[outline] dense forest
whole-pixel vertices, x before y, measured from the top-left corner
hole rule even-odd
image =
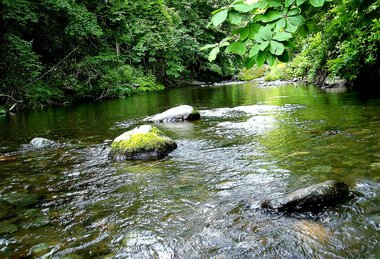
[[[285,77],[301,77],[311,82],[323,83],[327,77],[340,77],[360,85],[379,84],[379,63],[380,27],[379,0],[339,0],[335,1],[313,0],[262,0],[258,1],[174,0],[131,1],[127,0],[0,0],[1,31],[0,36],[0,105],[7,108],[19,109],[24,107],[35,108],[74,103],[79,101],[121,97],[140,92],[153,91],[175,86],[190,84],[196,81],[215,81],[232,78],[245,64],[248,68],[260,66],[264,64],[275,65],[281,61],[288,62]]]

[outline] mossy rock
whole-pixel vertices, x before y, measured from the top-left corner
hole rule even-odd
[[[153,122],[157,123],[164,122],[188,121],[192,121],[199,120],[201,116],[200,115],[199,111],[193,107],[188,105],[182,105],[175,107],[168,110],[162,113],[146,118],[144,121],[149,122]]]
[[[157,128],[149,125],[143,125],[125,133],[116,138],[111,145],[111,153],[110,153],[114,160],[118,161],[131,160],[152,160],[164,158],[166,156],[172,151],[177,148],[176,142],[169,138],[161,131]]]

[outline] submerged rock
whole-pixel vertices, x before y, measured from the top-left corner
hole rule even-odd
[[[328,206],[332,206],[345,201],[349,198],[350,193],[350,189],[346,183],[329,180],[322,183],[317,184],[306,187],[295,191],[281,198],[276,200],[264,201],[260,204],[262,208],[272,209],[281,212],[319,212],[324,208]]]
[[[12,204],[9,202],[4,200],[0,200],[0,220],[2,220],[14,217],[15,215],[16,217],[16,207]]]
[[[164,122],[185,121],[193,121],[201,119],[200,118],[200,112],[193,107],[188,105],[182,105],[170,109],[162,113],[146,118],[144,121],[149,122]]]
[[[55,142],[48,139],[44,138],[37,137],[37,138],[32,139],[29,145],[30,145],[31,148],[37,149],[51,147],[55,145]]]
[[[177,148],[176,142],[169,138],[161,131],[157,128],[150,125],[143,125],[125,133],[116,138],[111,145],[111,155],[116,161],[133,160],[151,160],[158,159],[162,158],[166,156],[172,151]]]
[[[5,201],[11,204],[17,208],[28,208],[36,206],[43,199],[42,195],[41,195],[34,193],[8,193],[10,194],[5,194],[3,197]]]

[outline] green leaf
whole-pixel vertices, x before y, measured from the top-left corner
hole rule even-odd
[[[274,7],[276,8],[281,6],[281,1],[279,0],[267,0],[269,8],[270,7]]]
[[[217,56],[220,51],[220,48],[219,47],[215,47],[214,50],[213,48],[209,54],[208,60],[211,62],[215,60]]]
[[[260,67],[264,64],[266,59],[267,51],[260,51],[257,56],[256,61],[257,66]]]
[[[310,4],[314,7],[322,7],[324,4],[324,0],[310,0]]]
[[[282,17],[282,13],[281,13],[278,11],[274,10],[270,10],[267,12],[262,16],[261,17],[261,21],[263,21],[265,23],[271,22],[279,19]]]
[[[259,49],[262,51],[263,51],[269,46],[270,42],[269,41],[265,41],[263,42],[259,45]]]
[[[248,69],[252,68],[255,64],[256,62],[256,58],[254,57],[250,57],[252,58],[249,58],[246,60],[245,67]]]
[[[237,11],[244,13],[252,11],[254,8],[254,6],[252,5],[250,5],[242,3],[237,3],[239,4],[234,4],[232,7]]]
[[[267,25],[268,26],[262,27],[259,31],[259,36],[263,39],[268,41],[272,39],[272,34],[271,27]]]
[[[296,0],[297,7],[298,6],[299,6],[303,4],[306,0]]]
[[[289,61],[290,57],[289,59],[289,53],[285,50],[282,55],[278,56],[277,57],[279,61],[284,62],[285,62],[285,63]]]
[[[287,21],[285,29],[287,32],[293,33],[297,31],[298,26],[294,25],[288,21]]]
[[[286,24],[286,20],[287,19],[283,18],[279,20],[275,23],[276,30],[279,31],[283,28],[285,28]]]
[[[219,43],[219,47],[225,47],[230,45],[230,43],[228,42],[223,42],[223,41]]]
[[[287,18],[288,22],[292,23],[292,24],[297,26],[301,25],[305,22],[305,18],[302,15],[299,15],[290,17]]]
[[[228,14],[228,10],[223,10],[219,12],[214,15],[211,21],[214,26],[216,27],[223,23],[226,19]]]
[[[292,34],[291,34],[287,32],[283,32],[279,33],[273,37],[274,40],[281,41],[285,41],[290,39],[291,37],[292,39]]]
[[[292,5],[295,1],[296,0],[285,0],[285,7],[288,7]]]
[[[270,53],[267,53],[266,60],[266,61],[269,66],[273,66],[274,63],[276,59],[277,58]]]
[[[287,14],[287,16],[292,16],[297,15],[301,13],[301,9],[299,8],[294,8],[290,10]]]
[[[249,56],[250,58],[256,56],[260,50],[260,46],[259,44],[255,44],[251,49],[249,53]]]
[[[206,45],[201,48],[200,47],[200,51],[206,50],[207,49],[216,47],[216,44],[208,44]]]
[[[243,41],[248,38],[248,37],[250,33],[250,27],[246,27],[242,29],[240,33],[240,40]]]
[[[258,32],[259,32],[260,28],[262,28],[262,26],[258,24],[254,23],[253,22],[250,26],[250,31],[249,38],[253,39]]]
[[[226,53],[235,53],[242,56],[245,52],[246,51],[246,47],[245,44],[240,41],[238,41],[230,44],[225,50]]]
[[[279,42],[273,40],[273,41],[270,42],[269,47],[269,51],[273,54],[278,56],[282,54],[283,53],[285,48],[283,44]]]
[[[240,13],[232,11],[228,15],[228,21],[232,24],[239,25],[241,22],[243,18],[243,17]]]

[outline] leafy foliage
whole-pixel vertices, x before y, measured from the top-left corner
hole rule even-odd
[[[226,1],[204,0],[195,1],[183,0],[164,1],[160,0],[147,1],[113,0],[96,1],[82,0],[78,1],[64,0],[0,0],[0,44],[0,105],[11,106],[16,102],[21,106],[36,107],[65,104],[79,101],[83,99],[94,100],[130,95],[135,93],[163,89],[163,85],[175,85],[182,81],[191,80],[218,80],[235,74],[238,58],[227,55],[218,57],[218,63],[209,63],[207,54],[198,50],[208,41],[218,41],[226,37],[226,32],[218,29],[206,30],[206,25],[213,8],[227,3]]]

